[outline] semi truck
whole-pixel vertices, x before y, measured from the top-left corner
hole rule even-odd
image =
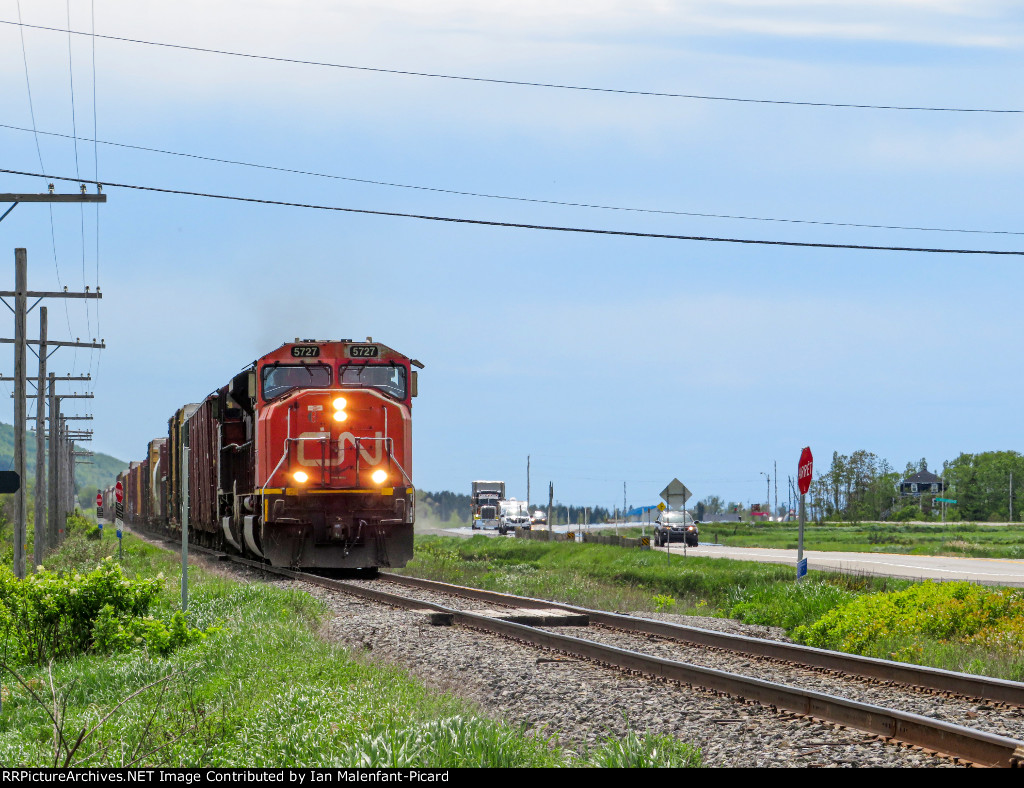
[[[471,494],[471,529],[488,529],[501,530],[501,510],[500,505],[505,496],[505,483],[501,481],[472,481]]]

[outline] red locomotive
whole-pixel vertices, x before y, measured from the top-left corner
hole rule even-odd
[[[412,557],[415,498],[412,477],[411,398],[417,395],[417,371],[423,365],[368,337],[366,342],[295,340],[260,358],[202,401],[179,409],[169,421],[167,437],[150,442],[146,458],[123,474],[126,521],[180,535],[182,514],[187,511],[190,541],[264,560],[275,566],[314,568],[352,568],[401,567]],[[105,507],[105,516],[113,518],[113,509]]]

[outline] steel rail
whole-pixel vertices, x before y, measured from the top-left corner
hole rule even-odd
[[[202,551],[269,573],[409,610],[431,610],[451,616],[453,622],[612,667],[756,702],[766,707],[808,717],[818,721],[849,727],[892,741],[911,745],[936,754],[972,764],[993,767],[1024,767],[1024,742],[907,712],[892,709],[646,654],[431,603],[317,575],[271,566],[265,563],[209,550]],[[498,594],[518,605],[521,598]],[[579,612],[585,609],[562,606]]]
[[[990,767],[1024,767],[1024,742],[907,712],[892,709],[646,654],[427,602],[316,575],[273,567],[246,559],[231,558],[241,563],[300,581],[411,610],[424,609],[449,614],[454,622],[609,666],[687,685],[695,686],[756,702],[774,710],[782,710],[826,722],[852,728],[959,760]]]
[[[402,585],[458,595],[477,600],[519,607],[557,609],[589,616],[591,623],[634,632],[640,632],[695,645],[735,651],[754,656],[781,660],[881,681],[896,683],[941,693],[948,693],[1017,706],[1024,707],[1024,683],[980,676],[844,653],[795,644],[721,632],[586,608],[565,604],[382,572],[380,578]]]

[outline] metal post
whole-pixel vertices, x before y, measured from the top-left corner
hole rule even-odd
[[[14,428],[14,468],[20,480],[20,485],[14,497],[14,571],[17,578],[25,578],[25,557],[27,524],[26,497],[26,464],[25,460],[26,442],[26,352],[27,278],[27,249],[15,248],[15,297],[14,364],[15,379]]]
[[[530,455],[528,455],[527,462],[527,495],[526,499],[527,505],[527,513],[529,516],[530,494]]]
[[[39,566],[43,564],[48,544],[47,536],[46,501],[47,486],[46,481],[45,417],[46,413],[46,394],[45,385],[46,381],[47,337],[47,307],[40,307],[39,352],[39,368],[37,382],[36,449],[34,536],[34,565]]]
[[[185,432],[182,459],[182,511],[181,515],[182,531],[182,582],[181,586],[182,602],[182,612],[187,612],[188,596],[188,538],[189,516],[189,464],[188,425],[186,420],[184,427]]]
[[[668,523],[669,527],[666,542],[666,548],[667,564],[670,563],[671,543],[671,524]],[[685,503],[684,501],[683,512],[684,536],[683,538],[685,546]]]
[[[798,569],[798,575],[797,579],[800,580],[799,567],[803,560],[804,544],[804,528],[806,519],[805,500],[805,494],[801,493],[800,497],[799,514],[798,549],[798,555],[797,559]]]

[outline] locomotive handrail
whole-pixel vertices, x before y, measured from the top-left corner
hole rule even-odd
[[[356,473],[358,482],[360,450],[360,441],[366,440],[375,441],[381,441],[385,442],[385,448],[389,461],[398,467],[404,480],[410,485],[412,485],[411,477],[407,474],[401,464],[395,459],[393,449],[393,438],[387,436],[359,437],[353,436],[354,444],[356,451]]]
[[[243,443],[233,443],[221,446],[220,449],[222,451],[229,449],[241,449],[246,447],[252,445],[254,441],[250,440]]]
[[[260,487],[260,495],[263,496],[270,481],[280,468],[287,457],[288,451],[288,441],[326,441],[329,437],[329,433],[327,437],[297,437],[293,438],[289,436],[285,438],[283,449],[282,456],[277,465],[268,477],[267,481]]]

